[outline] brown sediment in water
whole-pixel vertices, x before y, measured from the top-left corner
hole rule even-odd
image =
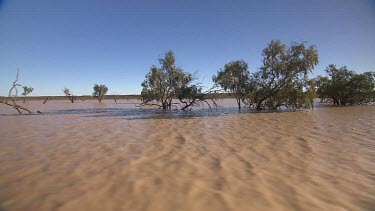
[[[210,113],[204,111],[182,112],[163,112],[159,110],[134,108],[132,102],[122,101],[118,104],[109,101],[101,104],[94,102],[81,102],[75,103],[51,101],[44,105],[39,101],[26,103],[31,109],[44,111],[42,115],[10,115],[16,113],[7,107],[0,107],[0,124],[0,210],[154,210],[158,211],[179,210],[369,210],[375,209],[375,106],[367,106],[318,108],[312,111],[260,113],[244,112],[240,113],[225,109]]]

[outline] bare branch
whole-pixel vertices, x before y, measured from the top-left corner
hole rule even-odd
[[[14,81],[12,86],[10,90],[9,89],[9,94],[7,99],[5,101],[1,100],[0,99],[0,103],[13,107],[19,114],[22,114],[22,112],[21,110],[28,112],[30,114],[32,114],[32,112],[28,109],[17,104],[16,102],[18,95],[17,85],[18,86],[22,86],[19,84],[17,84],[18,78],[19,76],[19,72],[17,68],[17,71],[16,80]],[[9,98],[10,99],[12,99],[13,104],[8,103]],[[15,94],[12,95],[13,91],[15,91]]]

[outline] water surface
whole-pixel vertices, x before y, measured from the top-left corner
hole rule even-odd
[[[38,115],[17,115],[15,111],[0,105],[0,210],[154,210],[159,211],[180,210],[375,210],[375,106],[339,107],[319,107],[312,111],[258,113],[246,111],[239,112],[233,107],[235,102],[222,101],[223,108],[210,112],[206,109],[183,112],[134,107],[139,102],[122,100],[117,104],[110,100],[100,104],[94,101],[78,101],[73,104],[67,101],[50,101],[44,105],[39,101],[31,101],[25,104],[34,111],[43,111]]]

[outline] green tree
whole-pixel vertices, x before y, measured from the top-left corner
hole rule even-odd
[[[155,105],[165,109],[171,109],[173,104],[172,101],[174,98],[180,100],[181,109],[183,110],[205,103],[210,106],[206,100],[211,100],[214,102],[212,95],[209,95],[211,90],[202,93],[202,86],[194,81],[197,79],[191,74],[184,71],[183,69],[176,66],[174,53],[170,50],[165,53],[164,58],[159,59],[160,67],[152,66],[149,73],[146,74],[146,78],[142,83],[142,94],[143,105]]]
[[[351,92],[352,90],[352,94],[349,99],[349,103],[352,104],[358,103],[357,104],[373,102],[375,101],[375,72],[365,72],[361,74],[355,74],[355,75],[352,79],[351,85],[352,87]]]
[[[366,72],[362,74],[357,74],[353,71],[349,70],[346,66],[339,68],[332,64],[327,67],[325,71],[328,76],[318,76],[317,81],[318,90],[317,91],[319,98],[324,99],[332,99],[334,105],[342,105],[360,103],[364,103],[372,101],[374,93],[375,81],[375,72]]]
[[[104,85],[99,85],[95,84],[93,88],[94,90],[93,94],[92,94],[95,98],[96,96],[98,100],[100,103],[108,91],[108,88]]]
[[[315,46],[313,45],[306,47],[304,43],[293,43],[288,47],[280,42],[279,40],[275,41],[274,40],[262,51],[263,61],[263,65],[260,71],[253,74],[249,85],[251,92],[250,97],[252,102],[256,103],[256,108],[260,109],[264,106],[269,107],[271,102],[276,101],[280,101],[285,94],[294,90],[295,93],[301,93],[301,84],[305,84],[308,79],[308,73],[311,72],[318,63],[318,54]]]
[[[27,99],[26,100],[26,96],[34,90],[34,88],[25,86],[22,86],[23,90],[24,90],[22,94],[24,97],[24,101],[22,102],[26,103]]]
[[[72,103],[74,103],[77,99],[73,94],[73,92],[72,94],[68,88],[65,88],[62,90],[63,92],[68,98],[71,102]]]
[[[236,60],[238,61],[233,61],[226,64],[225,65],[224,69],[219,70],[216,75],[213,76],[213,82],[217,85],[224,89],[225,91],[229,91],[236,99],[239,109],[241,109],[241,100],[244,100],[248,91],[248,83],[250,75],[248,68],[248,64],[242,60]]]

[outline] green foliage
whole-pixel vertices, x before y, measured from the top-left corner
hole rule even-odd
[[[257,109],[261,109],[263,107],[268,107],[270,110],[282,104],[289,104],[298,108],[303,101],[300,99],[304,98],[303,91],[307,84],[308,80],[308,74],[318,63],[318,54],[315,46],[313,45],[306,48],[305,43],[292,43],[292,45],[288,47],[279,41],[273,41],[262,51],[263,61],[263,65],[260,70],[254,73],[251,78],[248,87],[251,93],[249,95],[250,101],[256,104]]]
[[[167,51],[164,58],[159,59],[160,67],[152,66],[149,73],[145,76],[146,78],[141,85],[143,87],[141,95],[144,103],[155,101],[164,109],[171,109],[172,105],[172,98],[178,98],[181,102],[185,99],[191,100],[196,98],[198,94],[200,94],[201,90],[197,84],[193,84],[193,78],[192,74],[184,72],[183,70],[175,65],[175,59],[173,51]]]
[[[308,75],[315,67],[319,63],[318,53],[314,45],[308,46],[306,42],[298,43],[294,42],[289,47],[278,40],[272,40],[262,52],[263,60],[263,64],[259,71],[250,74],[248,70],[248,64],[242,60],[233,61],[228,63],[213,76],[213,80],[216,89],[220,86],[221,90],[212,90],[202,93],[202,87],[198,84],[194,83],[194,77],[175,65],[175,58],[172,51],[166,52],[164,58],[159,59],[160,67],[152,66],[150,70],[142,84],[142,98],[145,104],[151,102],[156,102],[151,105],[158,105],[164,109],[170,109],[172,105],[172,99],[177,98],[185,105],[183,109],[200,102],[206,102],[207,96],[217,91],[224,91],[229,93],[235,97],[238,104],[239,109],[241,109],[241,101],[249,105],[254,105],[258,109],[266,108],[271,109],[275,109],[285,106],[292,109],[307,108],[314,108],[315,99],[318,97],[322,99],[332,99],[335,104],[360,103],[375,101],[374,83],[375,79],[375,72],[368,72],[361,74],[357,74],[344,67],[337,69],[334,65],[330,65],[326,70],[327,76],[320,76],[313,80],[308,79]]]
[[[317,99],[316,85],[316,81],[313,79],[307,82],[307,91],[305,92],[304,99],[305,103],[304,101],[305,108],[311,109],[309,108],[314,108],[314,104],[316,97]]]
[[[94,90],[93,94],[92,94],[95,98],[96,96],[98,100],[100,103],[108,91],[108,88],[104,85],[99,85],[95,84],[93,88]]]
[[[63,92],[66,96],[70,96],[71,94],[70,95],[70,90],[67,88],[65,88],[62,90]]]
[[[24,97],[24,101],[23,101],[25,104],[26,100],[26,96],[34,90],[34,88],[25,86],[22,86],[23,90],[24,90],[22,94]]]
[[[242,60],[236,60],[238,61],[233,61],[226,64],[225,65],[224,69],[219,70],[216,75],[213,76],[213,82],[217,85],[221,87],[226,91],[229,91],[236,98],[238,105],[239,109],[241,109],[241,100],[244,100],[248,91],[248,83],[250,75],[248,68],[248,64]]]
[[[72,94],[68,88],[65,88],[62,90],[63,92],[68,98],[71,102],[72,103],[74,103],[77,99],[73,94],[73,92]]]
[[[374,101],[375,76],[375,72],[366,72],[362,74],[356,74],[354,71],[348,70],[346,66],[339,68],[332,64],[327,67],[325,71],[328,76],[320,76],[316,79],[318,88],[317,93],[319,97],[323,101],[327,99],[331,99],[335,105],[340,105],[365,103],[369,102]]]
[[[25,86],[22,86],[22,87],[24,91],[22,94],[22,95],[26,96],[34,90],[34,88]]]

